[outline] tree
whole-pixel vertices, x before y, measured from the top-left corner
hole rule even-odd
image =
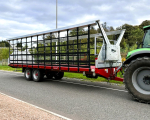
[[[124,24],[124,26],[123,24],[121,28],[124,29],[126,29],[124,36],[125,39],[128,39],[131,33],[131,31],[133,28],[133,26],[128,24]]]
[[[127,46],[125,45],[129,45],[129,47],[130,47],[136,44],[138,42],[139,44],[142,40],[144,33],[142,29],[140,29],[140,26],[134,26],[127,24],[125,24],[115,29],[121,30],[122,29],[126,29],[125,33],[123,37],[123,39],[121,43],[121,47],[124,48]]]
[[[109,28],[109,31],[114,31],[114,29],[111,25]]]
[[[22,47],[22,43],[20,42],[21,43],[18,42],[16,47]]]
[[[136,43],[141,43],[144,35],[144,31],[137,26],[134,26],[134,30],[133,28],[130,32],[130,36],[128,37],[129,41],[128,42],[130,46],[134,45]]]
[[[0,51],[0,60],[4,59],[8,59],[9,57],[9,49],[7,48],[2,48]]]
[[[105,21],[102,25],[105,31],[108,31],[107,27],[108,29],[107,24]]]
[[[0,47],[9,47],[10,46],[8,42],[7,41],[3,41],[3,39],[0,43]]]
[[[27,47],[28,49],[28,46],[26,44],[23,48],[22,46],[22,51],[26,50]]]
[[[127,39],[123,38],[122,39],[122,40],[120,44],[121,48],[123,48],[123,49],[127,47]]]
[[[146,20],[142,22],[139,26],[140,29],[143,29],[144,26],[146,26],[150,25],[150,20]]]

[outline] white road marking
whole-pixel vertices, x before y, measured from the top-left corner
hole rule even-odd
[[[107,89],[116,91],[125,92],[129,92],[125,90],[116,89],[112,88],[104,87],[93,85],[84,84],[80,83],[77,83],[65,81],[53,80],[55,81],[67,83],[71,84],[69,83],[74,84],[86,86],[98,88]]]
[[[47,110],[40,107],[34,105],[21,100],[13,97],[0,92],[0,94],[7,96],[13,99],[18,101],[29,105],[34,107],[43,111],[54,115],[67,120],[73,120],[69,118],[68,118],[53,112]]]
[[[80,83],[70,82],[66,81],[54,80],[55,81],[61,82],[74,84],[86,86],[92,87],[105,89],[117,91],[124,92],[129,92],[125,90],[116,89],[107,87],[104,87],[93,85],[84,84]],[[19,73],[22,74],[22,75],[18,75],[18,73],[20,72],[17,72],[17,76],[22,76],[23,75],[23,73]],[[5,72],[9,73],[7,72],[15,73],[16,75],[16,72],[8,71]],[[13,75],[15,74],[10,74]],[[0,71],[2,71],[1,69]]]
[[[13,73],[17,73],[18,75],[18,73],[22,74],[24,73],[12,71],[0,70],[1,71],[5,73],[6,72]]]

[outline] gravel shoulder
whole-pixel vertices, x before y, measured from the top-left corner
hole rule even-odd
[[[64,119],[47,112],[30,105],[30,104],[25,103],[20,101],[16,99],[14,99],[6,95],[0,94],[0,119],[3,120],[66,120]]]

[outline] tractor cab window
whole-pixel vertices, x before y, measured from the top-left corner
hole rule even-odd
[[[150,48],[150,29],[148,30],[147,31],[146,29],[144,38],[143,43],[143,48]]]

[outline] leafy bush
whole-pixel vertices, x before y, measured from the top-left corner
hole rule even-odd
[[[8,59],[9,57],[9,49],[7,48],[2,48],[0,51],[0,60],[4,59]]]

